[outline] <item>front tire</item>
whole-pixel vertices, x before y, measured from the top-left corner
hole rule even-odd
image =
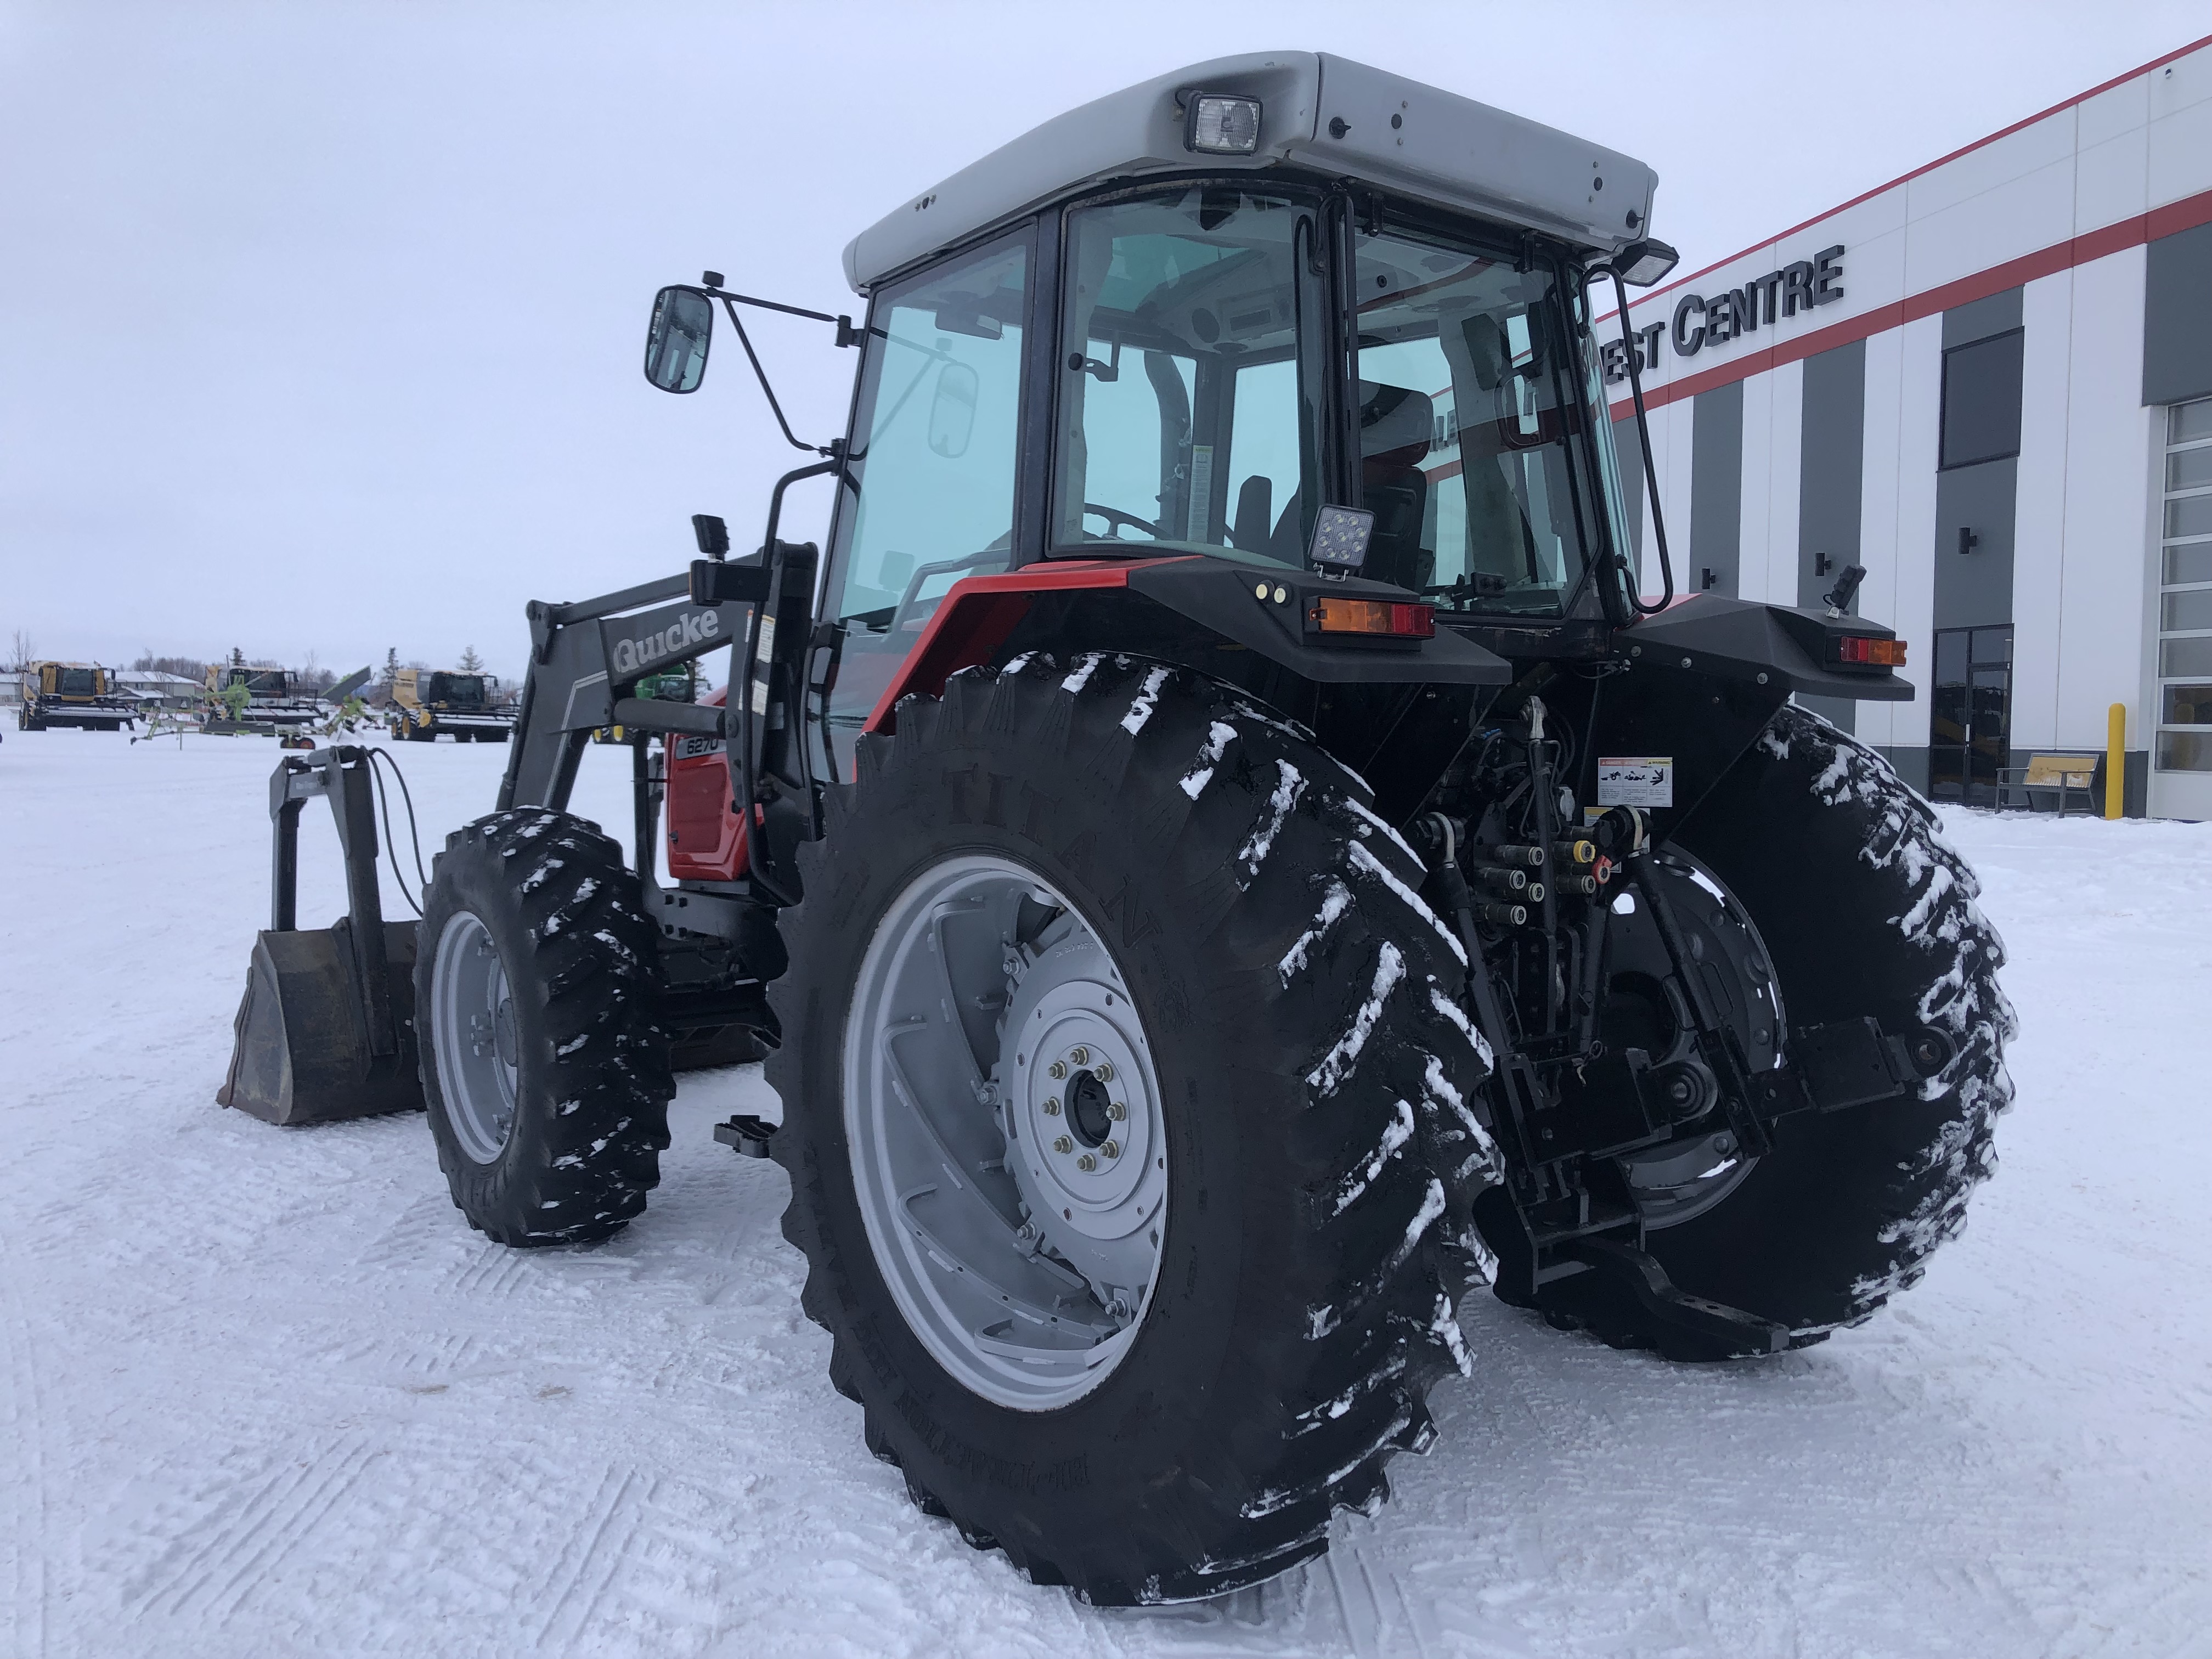
[[[658,938],[637,901],[637,884],[617,846],[585,820],[535,809],[496,813],[453,834],[434,865],[414,975],[420,1071],[434,1140],[455,1203],[477,1229],[509,1246],[566,1244],[605,1238],[641,1212],[659,1177],[658,1154],[669,1145],[665,1110],[674,1091],[665,1037],[654,1022],[661,994]]]
[[[766,1066],[787,1114],[771,1146],[793,1182],[784,1231],[808,1257],[805,1310],[833,1334],[832,1382],[862,1405],[870,1449],[903,1468],[913,1499],[1030,1575],[1104,1604],[1189,1600],[1260,1581],[1322,1552],[1334,1510],[1380,1505],[1389,1458],[1433,1439],[1425,1395],[1437,1377],[1468,1362],[1453,1309],[1466,1271],[1467,1195],[1495,1172],[1495,1149],[1471,1109],[1486,1063],[1454,1000],[1463,971],[1450,937],[1416,896],[1419,862],[1368,810],[1365,788],[1291,728],[1182,669],[1090,656],[1066,673],[1039,659],[952,678],[942,702],[903,702],[896,737],[863,739],[855,786],[830,792],[826,838],[801,850],[807,899],[782,919],[791,966],[769,992],[786,1039]],[[1112,1134],[1134,1165],[1075,1223],[1075,1204],[1125,1167],[1103,1150]],[[1113,1072],[1099,1100],[1075,1096],[1106,1060]]]

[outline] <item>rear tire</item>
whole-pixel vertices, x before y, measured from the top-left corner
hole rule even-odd
[[[1366,789],[1293,729],[1183,669],[1089,656],[1066,673],[1040,659],[954,676],[941,702],[902,702],[896,736],[862,738],[856,785],[830,791],[825,839],[800,849],[807,900],[782,918],[791,965],[769,993],[785,1038],[766,1065],[787,1115],[770,1146],[793,1183],[784,1231],[808,1257],[805,1310],[833,1334],[832,1382],[861,1405],[869,1449],[903,1469],[913,1501],[1029,1574],[1105,1605],[1202,1598],[1262,1580],[1323,1552],[1332,1511],[1380,1506],[1391,1455],[1431,1443],[1430,1384],[1468,1361],[1455,1315],[1471,1233],[1463,1201],[1497,1167],[1487,1133],[1470,1111],[1486,1061],[1453,1001],[1464,970],[1448,935],[1417,898],[1419,861],[1367,810]],[[1051,1013],[1124,1024],[1127,1147],[1158,1146],[1149,1289],[1114,1306],[1079,1267],[1059,1304],[1066,1322],[1100,1331],[1088,1377],[1045,1385],[1081,1343],[1049,1352],[1042,1316],[967,1326],[960,1310],[1019,1297],[1017,1261],[1090,1260],[1046,1194],[1062,1125],[1104,1152],[1072,1092],[1064,1116],[1037,1066],[1021,1040],[1066,985],[1023,991],[1069,941],[1091,956],[1084,994],[1132,1009]],[[942,995],[872,989],[884,955],[946,964]],[[872,1057],[910,1032],[914,1069],[895,1091],[870,1080]],[[903,1129],[882,1101],[921,1098],[932,1128]],[[1040,953],[993,991],[994,951]],[[916,1173],[885,1180],[903,1145],[924,1147]],[[879,1239],[886,1213],[922,1244]],[[962,882],[1005,893],[968,908]],[[984,964],[977,984],[955,980],[954,963]]]
[[[420,1071],[431,1129],[455,1204],[474,1226],[503,1244],[533,1247],[606,1238],[641,1212],[659,1177],[658,1153],[669,1145],[665,1111],[673,1090],[665,1037],[654,1022],[661,994],[658,936],[638,903],[636,877],[624,866],[620,847],[584,820],[546,810],[496,813],[452,835],[434,864],[414,973]]]
[[[2004,948],[1976,903],[1977,878],[1944,838],[1935,811],[1875,752],[1811,712],[1790,704],[1680,830],[1678,843],[1705,865],[1745,908],[1771,957],[1790,1030],[1871,1015],[1892,1035],[1934,1032],[1952,1052],[1948,1063],[1903,1096],[1829,1114],[1797,1114],[1775,1126],[1773,1147],[1711,1208],[1648,1233],[1647,1247],[1682,1291],[1790,1326],[1793,1348],[1863,1322],[1922,1276],[1932,1252],[1962,1231],[1970,1194],[1994,1170],[1993,1124],[2014,1096],[2002,1053],[2017,1023],[1996,980]],[[1655,1346],[1674,1358],[1714,1359],[1720,1352],[1654,1316],[1596,1272],[1549,1285],[1534,1304],[1557,1324],[1586,1328],[1617,1346]],[[1503,1193],[1485,1198],[1487,1224]]]

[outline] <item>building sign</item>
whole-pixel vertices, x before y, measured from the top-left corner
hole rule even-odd
[[[1617,337],[1601,344],[1602,371],[1607,383],[1619,384],[1627,380],[1632,360],[1639,376],[1658,365],[1662,342],[1670,340],[1675,356],[1688,359],[1708,346],[1719,346],[1845,297],[1841,283],[1844,245],[1834,245],[1808,260],[1796,261],[1736,289],[1710,296],[1685,293],[1675,303],[1670,319],[1633,329],[1627,344]]]

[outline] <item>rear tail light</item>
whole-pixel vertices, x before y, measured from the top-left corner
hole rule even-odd
[[[1315,600],[1308,617],[1320,632],[1362,635],[1370,636],[1421,639],[1434,637],[1434,607],[1427,604],[1322,596]]]
[[[1904,640],[1847,635],[1833,636],[1832,644],[1836,662],[1856,666],[1901,667],[1906,663],[1907,644]]]

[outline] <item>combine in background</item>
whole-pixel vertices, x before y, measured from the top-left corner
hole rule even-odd
[[[72,726],[112,732],[135,721],[138,713],[132,702],[120,694],[112,672],[96,665],[37,660],[27,665],[21,672],[22,700],[18,711],[19,730],[39,731],[52,726]]]
[[[457,671],[428,671],[399,669],[394,677],[387,718],[392,737],[398,740],[434,741],[441,732],[451,733],[457,741],[507,741],[514,726],[514,709],[495,702],[495,682],[489,675]]]

